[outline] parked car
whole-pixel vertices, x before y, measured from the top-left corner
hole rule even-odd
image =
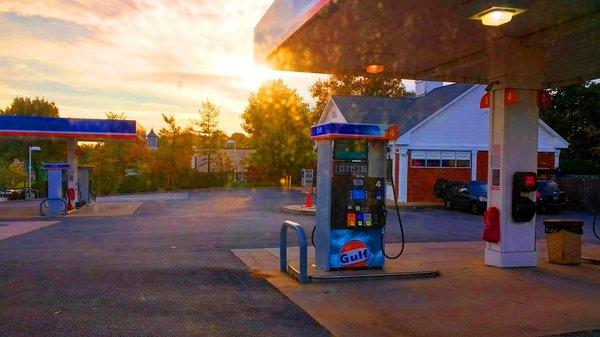
[[[445,208],[449,210],[454,209],[464,209],[469,211],[474,214],[481,214],[487,207],[487,183],[476,181],[472,181],[468,183],[450,182],[446,184],[445,191],[439,194],[443,200]]]
[[[452,181],[448,181],[444,179],[438,179],[435,184],[434,187],[433,191],[433,195],[438,198],[443,199],[446,194],[448,193],[449,189],[453,186],[457,184],[461,184],[464,182]]]
[[[549,180],[544,181],[538,181],[537,184],[536,200],[537,206],[538,211],[542,212],[547,211],[560,211],[566,208],[568,203],[568,199],[564,191],[562,191],[556,182]]]

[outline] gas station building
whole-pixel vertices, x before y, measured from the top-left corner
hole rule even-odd
[[[530,176],[538,169],[539,108],[544,102],[544,89],[600,78],[600,2],[592,0],[569,1],[503,0],[444,1],[276,0],[255,28],[255,59],[280,70],[366,76],[376,75],[407,79],[479,84],[485,85],[487,95],[481,99],[489,104],[488,205],[498,210],[500,241],[486,243],[484,258],[485,264],[498,267],[515,267],[534,266],[538,263],[535,239],[535,216],[520,217],[520,212],[535,202],[535,177]]]
[[[435,182],[439,179],[466,182],[473,180],[487,182],[489,137],[488,121],[489,108],[479,109],[479,101],[485,93],[485,86],[472,84],[452,84],[443,86],[443,82],[429,81],[417,81],[415,96],[402,98],[347,96],[334,96],[329,99],[318,123],[320,124],[333,122],[344,123],[388,124],[400,125],[399,136],[389,147],[390,156],[387,167],[387,200],[394,200],[391,185],[392,177],[396,184],[397,198],[398,202],[440,202],[432,193]],[[559,164],[561,150],[568,147],[568,142],[541,120],[539,120],[538,133],[538,173],[549,176]]]

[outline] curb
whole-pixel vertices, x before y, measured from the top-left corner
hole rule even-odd
[[[317,212],[314,206],[310,208],[306,208],[304,205],[300,205],[296,204],[297,205],[286,205],[282,206],[282,211],[293,214],[313,215]]]

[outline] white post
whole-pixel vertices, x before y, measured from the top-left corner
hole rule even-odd
[[[496,243],[487,243],[485,251],[485,264],[498,267],[514,267],[535,266],[537,262],[537,254],[535,244],[535,217],[530,222],[514,222],[512,218],[512,184],[513,176],[516,171],[527,171],[536,172],[538,147],[538,118],[537,91],[541,86],[541,79],[543,72],[543,52],[538,48],[522,48],[518,39],[506,38],[494,41],[489,49],[490,61],[489,77],[492,82],[489,136],[488,183],[488,206],[498,208],[500,215],[500,241]],[[516,102],[508,104],[505,97],[505,88],[511,88],[517,96]],[[535,200],[535,193],[530,193],[529,197]]]
[[[554,153],[554,169],[557,169],[559,167],[560,155],[560,149],[556,149]]]
[[[399,202],[407,202],[408,177],[408,146],[400,146],[399,167]]]
[[[471,153],[471,179],[472,181],[476,181],[477,179],[477,157],[478,151],[476,150],[472,150]]]

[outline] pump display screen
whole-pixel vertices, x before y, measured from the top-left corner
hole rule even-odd
[[[353,201],[362,201],[366,200],[366,190],[361,188],[352,188],[351,191],[351,197]]]
[[[335,162],[334,165],[334,172],[337,174],[356,174],[363,175],[367,173],[368,171],[368,167],[366,163],[339,162]]]
[[[367,141],[363,140],[345,139],[341,139],[334,142],[334,159],[343,160],[367,160]]]

